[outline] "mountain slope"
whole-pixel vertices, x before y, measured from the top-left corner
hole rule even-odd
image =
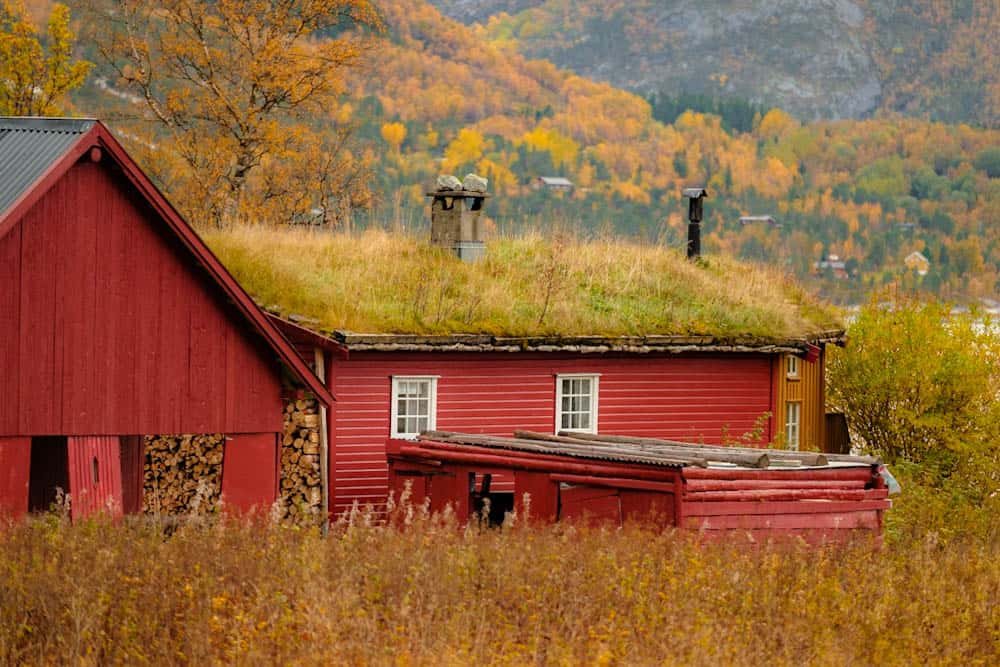
[[[545,1],[489,0],[434,0],[443,10],[459,18],[487,25],[489,38],[534,58],[543,58],[588,77],[647,95],[654,93],[693,93],[742,98],[787,110],[804,120],[819,118],[861,118],[876,112],[894,111],[951,122],[970,122],[995,128],[1000,120],[1000,3],[978,0],[950,3],[923,0],[901,3],[889,0],[775,0],[766,3],[731,0],[700,1],[696,0],[549,0]]]

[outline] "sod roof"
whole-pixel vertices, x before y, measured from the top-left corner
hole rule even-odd
[[[832,308],[817,301],[792,279],[771,269],[712,255],[695,264],[673,249],[618,240],[555,241],[537,236],[489,240],[485,258],[468,264],[414,236],[376,231],[351,234],[305,230],[247,227],[203,233],[208,244],[252,296],[264,307],[319,331],[432,336],[462,334],[520,337],[716,336],[777,340],[823,338],[843,326]]]

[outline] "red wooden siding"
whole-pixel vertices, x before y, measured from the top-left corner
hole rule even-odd
[[[276,499],[278,492],[278,472],[279,466],[277,440],[277,435],[273,433],[228,435],[225,444],[222,483],[222,498],[227,507],[243,512],[250,511],[254,509],[267,511]]]
[[[105,163],[79,163],[67,172],[0,241],[0,369],[0,435],[75,434],[110,435],[145,433],[212,432],[276,432],[281,429],[280,368],[275,353],[232,322],[238,314],[192,262],[163,222]]]
[[[28,497],[30,473],[31,443],[30,438],[0,438],[0,518],[7,517],[19,517],[28,511]]]
[[[111,436],[68,437],[69,490],[71,495],[71,515],[75,520],[100,512],[106,512],[113,516],[120,516],[122,512],[122,487],[119,438]]]
[[[643,436],[653,436],[720,444],[726,430],[732,438],[752,430],[757,419],[771,409],[771,363],[766,355],[705,355],[685,357],[574,357],[538,354],[352,353],[349,360],[334,359],[329,377],[338,400],[331,421],[335,499],[331,504],[334,515],[350,508],[353,501],[378,504],[385,500],[388,488],[385,442],[390,433],[391,375],[438,375],[437,429],[461,432],[511,435],[516,428],[552,433],[555,427],[555,375],[561,373],[600,373],[598,425],[601,432]],[[494,491],[513,491],[511,478],[498,475],[493,480]],[[769,421],[761,439],[770,439],[772,426]]]

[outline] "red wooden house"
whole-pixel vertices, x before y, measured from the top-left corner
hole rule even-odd
[[[184,433],[226,433],[222,488],[225,499],[239,507],[270,503],[276,498],[278,481],[278,435],[282,430],[284,397],[298,387],[308,389],[327,405],[333,398],[302,359],[147,178],[100,121],[68,119],[0,118],[0,512],[17,514],[48,507],[58,486],[71,495],[74,516],[107,506],[136,512],[141,484],[141,435]]]
[[[427,336],[396,333],[317,332],[275,316],[274,321],[309,360],[316,359],[330,391],[339,397],[329,419],[331,510],[337,515],[356,504],[383,504],[389,489],[386,441],[391,438],[414,438],[427,429],[508,437],[516,429],[555,433],[561,430],[625,434],[719,444],[747,433],[756,445],[780,440],[790,448],[819,449],[824,447],[823,363],[826,344],[843,342],[843,331],[820,331],[796,338],[727,337],[664,334],[624,337],[598,336],[520,337],[468,334]],[[433,193],[432,237],[451,243],[459,257],[482,255],[476,246],[477,217],[486,194],[454,191]],[[513,491],[513,478],[500,471],[493,478],[494,489]]]

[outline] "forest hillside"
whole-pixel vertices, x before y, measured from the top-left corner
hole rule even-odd
[[[426,189],[437,174],[478,172],[490,178],[489,222],[502,232],[559,230],[583,237],[615,233],[642,241],[677,246],[685,241],[683,185],[703,184],[709,189],[702,243],[708,253],[727,253],[781,268],[812,284],[831,300],[859,303],[871,289],[893,285],[959,300],[996,299],[1000,288],[1000,130],[886,113],[860,120],[802,120],[794,113],[753,100],[684,93],[682,87],[649,99],[521,54],[523,31],[504,39],[503,27],[522,14],[496,16],[485,24],[470,26],[447,18],[425,0],[400,0],[380,5],[385,25],[364,67],[354,73],[338,105],[306,120],[313,131],[336,133],[350,128],[373,195],[348,220],[349,224],[414,227],[426,225]],[[149,123],[135,101],[115,89],[116,80],[99,65],[75,100],[79,112],[108,118],[125,139]],[[541,176],[563,176],[574,184],[570,192],[553,191],[538,184]],[[779,225],[740,225],[744,215],[772,215]],[[171,148],[160,144],[148,163],[161,164]],[[659,41],[631,39],[633,48],[657,49]],[[985,59],[974,69],[986,78],[997,75]],[[989,55],[992,43],[975,42],[976,53]],[[545,3],[530,11],[549,11],[557,3]],[[544,28],[547,15],[540,15],[531,25]],[[592,5],[578,2],[581,17]]]
[[[751,100],[759,104],[781,107],[802,119],[866,117],[874,113],[897,112],[916,117],[997,127],[1000,117],[1000,4],[984,0],[895,2],[891,0],[774,0],[766,3],[726,0],[708,3],[691,0],[576,1],[560,0],[431,0],[446,13],[466,22],[485,24],[490,39],[533,58],[543,58],[588,77],[645,95],[686,93]]]

